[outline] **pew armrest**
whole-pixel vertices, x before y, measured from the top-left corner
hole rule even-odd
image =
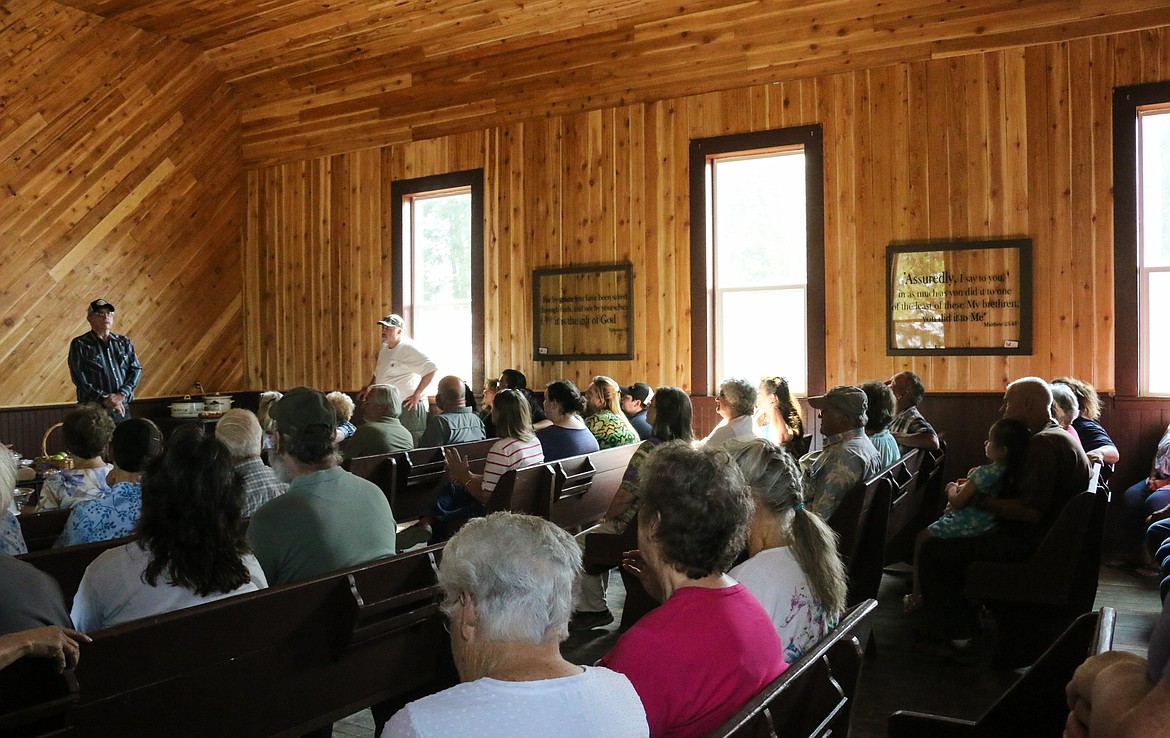
[[[976,723],[972,721],[911,711],[899,710],[891,715],[888,721],[887,738],[967,738],[975,734]]]
[[[360,590],[360,584],[352,573],[347,576],[353,600],[353,622],[346,648],[350,648],[375,638],[382,637],[434,617],[438,614],[441,588],[436,584],[380,599],[366,599]]]

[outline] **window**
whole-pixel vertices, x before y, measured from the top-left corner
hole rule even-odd
[[[725,377],[738,376],[755,381],[766,375],[786,375],[794,392],[804,394],[824,391],[824,333],[819,329],[810,332],[809,326],[824,326],[823,250],[823,194],[820,126],[696,140],[691,143],[692,251],[692,392],[714,394],[716,384]]]
[[[483,197],[482,170],[393,182],[392,187],[392,308],[405,318],[408,332],[439,367],[428,393],[433,391],[438,379],[446,375],[460,376],[478,390],[483,378]]]
[[[1115,89],[1114,97],[1115,273],[1115,342],[1117,357],[1117,389],[1120,394],[1170,396],[1170,346],[1165,339],[1165,328],[1155,323],[1158,316],[1170,315],[1170,83],[1158,83]]]

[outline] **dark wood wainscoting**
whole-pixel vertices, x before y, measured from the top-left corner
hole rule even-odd
[[[46,430],[63,419],[77,405],[73,404],[56,404],[35,406],[0,408],[0,442],[9,444],[25,458],[31,458],[40,455],[42,440]],[[165,434],[181,423],[170,417],[169,404],[184,399],[178,396],[135,400],[130,409],[133,416],[151,419],[157,423]],[[254,392],[231,393],[234,406],[256,411],[260,393]],[[64,450],[62,437],[59,430],[52,434],[48,442],[48,453],[54,453]]]

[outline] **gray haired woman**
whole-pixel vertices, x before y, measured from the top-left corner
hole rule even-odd
[[[544,519],[510,513],[497,513],[468,522],[447,544],[439,570],[439,583],[444,593],[443,611],[449,622],[452,653],[462,684],[410,703],[388,722],[381,738],[475,735],[479,738],[563,735],[584,736],[649,736],[644,709],[628,678],[608,669],[573,665],[560,656],[560,642],[567,637],[575,584],[581,570],[580,548],[569,534]]]
[[[837,536],[819,516],[804,508],[801,473],[790,454],[765,439],[729,442],[724,449],[735,459],[752,491],[754,508],[748,527],[747,548],[750,558],[730,571],[730,576],[744,584],[768,611],[785,648],[785,662],[792,663],[836,626],[845,606],[847,593],[846,572],[837,552]]]
[[[754,414],[757,395],[757,390],[754,384],[743,378],[729,378],[721,382],[716,400],[716,410],[722,420],[701,443],[709,448],[719,448],[728,441],[738,438],[750,438],[754,436]]]

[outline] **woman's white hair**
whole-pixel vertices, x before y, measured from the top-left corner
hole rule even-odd
[[[1063,414],[1067,418],[1070,423],[1079,416],[1079,403],[1078,399],[1071,389],[1067,385],[1059,383],[1053,383],[1048,385],[1053,397],[1053,404],[1061,409]]]
[[[517,641],[539,644],[554,640],[559,643],[568,636],[567,625],[573,611],[577,582],[582,569],[580,547],[571,535],[551,522],[532,516],[501,512],[468,522],[448,543],[444,551],[438,579],[445,595],[444,610],[449,616],[464,592],[475,602],[479,629],[485,639],[495,641]]]

